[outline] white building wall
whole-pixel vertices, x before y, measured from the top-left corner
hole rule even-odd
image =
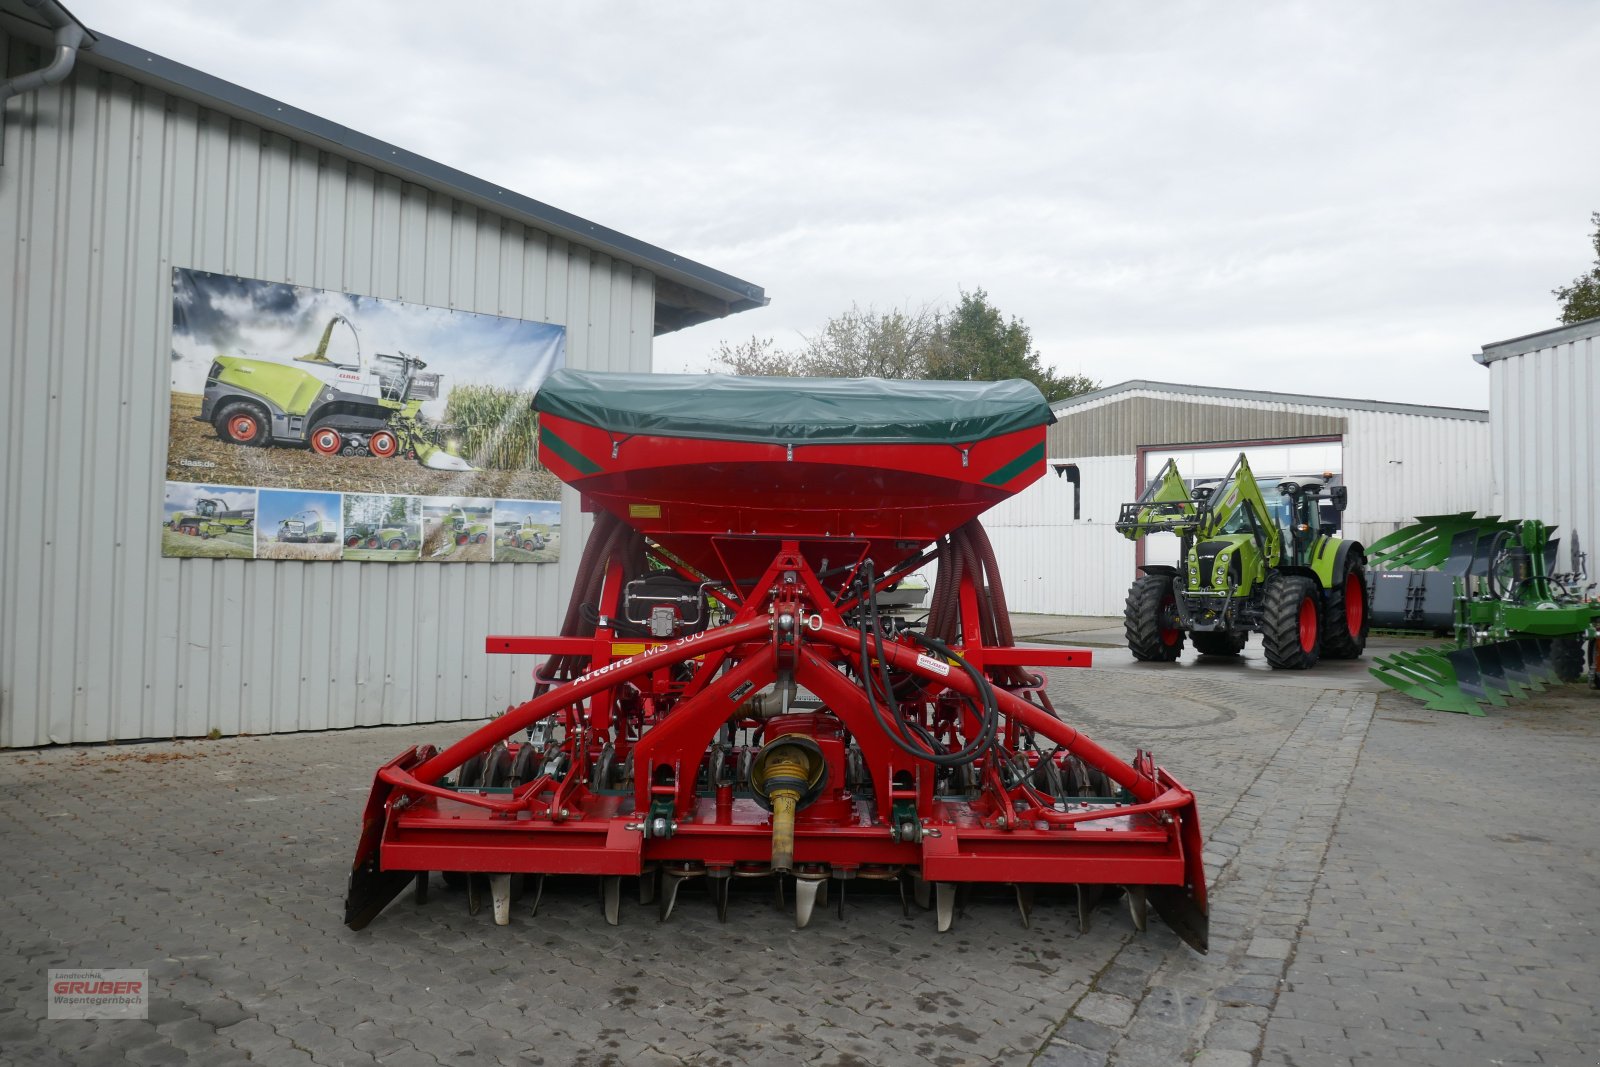
[[[1120,615],[1127,589],[1136,574],[1134,545],[1113,530],[1119,504],[1137,497],[1135,455],[1083,458],[1057,457],[1049,463],[1077,463],[1082,481],[1082,520],[1071,521],[1071,485],[1051,471],[1039,482],[985,514],[983,521],[993,542],[1013,611],[1107,616]],[[1214,402],[1232,407],[1338,416],[1348,421],[1342,444],[1344,482],[1350,487],[1350,502],[1345,517],[1345,534],[1366,544],[1424,514],[1477,510],[1487,514],[1495,503],[1490,472],[1490,423],[1480,418],[1455,418],[1291,402],[1218,398]],[[1205,396],[1139,388],[1070,408],[1062,416],[1138,396],[1206,402]],[[1152,443],[1167,443],[1158,427],[1151,427]]]
[[[1563,539],[1576,529],[1590,556],[1590,574],[1600,573],[1600,426],[1600,324],[1594,333],[1490,362],[1492,446],[1496,512],[1513,519],[1536,518],[1559,527]],[[1564,548],[1559,561],[1564,570],[1568,561]]]
[[[1135,468],[1134,456],[1050,460],[1049,463],[1075,462],[1080,471],[1080,519],[1073,519],[1073,486],[1050,467],[1042,479],[984,514],[982,521],[994,545],[1010,608],[1013,612],[1098,615],[1119,613],[1134,569],[1135,545],[1114,530],[1121,503],[1134,498]]]
[[[1344,480],[1350,488],[1350,502],[1345,518],[1347,535],[1367,544],[1422,515],[1474,510],[1486,515],[1493,507],[1493,480],[1490,473],[1490,423],[1483,421],[1357,410],[1342,412],[1349,421],[1344,441]]]
[[[0,747],[116,739],[289,731],[478,717],[530,695],[533,660],[484,654],[489,632],[554,632],[588,527],[571,490],[563,497],[567,553],[560,564],[501,567],[160,559],[159,528],[166,451],[172,268],[179,266],[562,324],[567,328],[567,365],[585,369],[649,371],[655,286],[649,274],[444,196],[82,65],[67,83],[8,103],[0,178],[0,317],[5,451],[0,474]]]

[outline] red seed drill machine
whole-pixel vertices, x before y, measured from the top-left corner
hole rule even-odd
[[[558,370],[539,390],[541,461],[579,492],[595,518],[559,637],[488,636],[487,652],[543,655],[532,697],[448,748],[412,747],[380,768],[367,804],[346,902],[346,924],[361,929],[412,882],[421,901],[436,870],[504,925],[518,892],[541,893],[545,875],[598,876],[607,921],[619,921],[622,879],[638,879],[640,898],[669,916],[683,880],[701,877],[725,919],[732,879],[763,876],[792,891],[798,927],[853,879],[894,881],[949,929],[960,886],[1012,885],[1025,923],[1038,888],[1074,891],[1082,926],[1096,904],[1120,890],[1139,929],[1149,906],[1189,945],[1206,950],[1209,920],[1195,796],[1141,751],[1125,763],[1057,717],[1037,668],[1089,667],[1089,652],[1016,646],[992,547],[976,516],[1041,477],[1051,410],[1032,384],[603,374]],[[927,611],[905,609],[901,581],[933,562],[938,570]]]

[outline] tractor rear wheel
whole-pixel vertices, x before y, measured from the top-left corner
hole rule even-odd
[[[1368,635],[1367,588],[1363,560],[1353,554],[1346,565],[1342,581],[1326,594],[1323,611],[1323,656],[1332,659],[1354,659],[1362,656]]]
[[[232,443],[250,446],[263,446],[268,443],[270,424],[266,413],[258,404],[243,400],[226,403],[214,416],[214,425],[220,437]]]
[[[1268,578],[1264,595],[1261,615],[1264,651],[1269,665],[1275,669],[1307,669],[1315,665],[1320,655],[1322,643],[1322,616],[1317,588],[1312,580],[1303,576],[1277,574]]]
[[[1177,659],[1184,648],[1184,633],[1177,619],[1175,594],[1169,576],[1157,574],[1148,574],[1138,578],[1131,586],[1125,602],[1124,623],[1128,647],[1136,659],[1142,661],[1169,662]]]
[[[1222,656],[1235,656],[1241,653],[1248,640],[1248,634],[1244,632],[1230,631],[1219,631],[1215,632],[1195,632],[1190,635],[1198,653],[1203,655]]]

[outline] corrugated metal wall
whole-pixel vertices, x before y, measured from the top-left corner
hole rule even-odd
[[[1325,410],[1296,409],[1283,405],[1271,408],[1239,402],[1228,403],[1181,401],[1131,393],[1116,396],[1101,404],[1067,409],[1049,432],[1047,450],[1050,455],[1073,456],[1131,455],[1141,446],[1212,441],[1236,441],[1336,435],[1345,431],[1344,419]]]
[[[1484,420],[1230,398],[1171,400],[1152,390],[1134,390],[1062,412],[1050,432],[1050,464],[1074,462],[1080,468],[1080,520],[1071,520],[1071,485],[1053,473],[986,514],[983,520],[995,545],[1011,609],[1024,612],[1099,615],[1120,615],[1127,587],[1135,575],[1135,547],[1113,529],[1119,504],[1137,497],[1135,449],[1140,445],[1319,436],[1331,425],[1343,428],[1343,477],[1351,492],[1344,525],[1349,536],[1367,543],[1422,514],[1490,508],[1493,498],[1489,470],[1489,423]],[[1053,443],[1077,439],[1093,450],[1106,440],[1133,441],[1126,455],[1108,456],[1061,451]],[[1089,418],[1091,429],[1080,436],[1073,423]],[[1302,434],[1282,434],[1284,427],[1301,427]]]
[[[1576,529],[1590,556],[1590,574],[1600,574],[1600,427],[1600,332],[1596,334],[1490,362],[1493,463],[1496,511],[1513,518],[1537,518],[1560,527],[1562,537]],[[1559,560],[1562,571],[1569,564],[1565,547]]]
[[[258,733],[482,716],[530,693],[532,660],[484,655],[488,632],[553,632],[587,527],[570,490],[564,500],[567,550],[560,565],[448,566],[159,559],[159,532],[166,440],[172,267],[180,266],[564,324],[569,367],[639,371],[650,368],[654,296],[649,273],[144,87],[82,67],[65,85],[10,102],[0,178],[0,256],[7,257],[0,312],[6,347],[0,552],[0,746],[239,732]],[[33,62],[13,45],[12,70]]]

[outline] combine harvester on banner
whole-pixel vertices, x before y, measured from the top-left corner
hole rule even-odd
[[[346,899],[346,924],[359,930],[410,884],[425,899],[432,871],[465,890],[470,911],[489,901],[496,923],[508,923],[519,890],[537,902],[546,875],[596,876],[607,921],[618,923],[624,878],[668,917],[684,880],[700,879],[725,919],[733,879],[768,878],[793,895],[797,927],[853,881],[893,882],[950,928],[959,888],[988,882],[1012,887],[1026,924],[1036,890],[1067,890],[1083,926],[1097,903],[1121,893],[1138,928],[1152,906],[1180,938],[1204,952],[1209,931],[1196,799],[1142,750],[1125,762],[1059,719],[1036,668],[1089,666],[1088,652],[1017,647],[991,545],[976,516],[1041,477],[1050,408],[1031,384],[595,374],[558,370],[537,393],[542,462],[579,491],[595,517],[560,636],[489,636],[488,652],[544,655],[532,698],[447,748],[412,747],[379,769],[366,809]],[[938,569],[927,618],[912,622],[883,595],[930,562]]]
[[[1596,641],[1600,610],[1576,534],[1572,535],[1567,572],[1556,572],[1559,544],[1552,528],[1537,520],[1506,520],[1467,513],[1427,516],[1374,542],[1368,552],[1373,587],[1371,613],[1373,626],[1428,629],[1454,633],[1452,645],[1408,650],[1377,659],[1369,673],[1386,684],[1421,701],[1432,710],[1482,715],[1485,704],[1499,707],[1554,683],[1574,681],[1587,674],[1590,685],[1600,689],[1600,654]]]

